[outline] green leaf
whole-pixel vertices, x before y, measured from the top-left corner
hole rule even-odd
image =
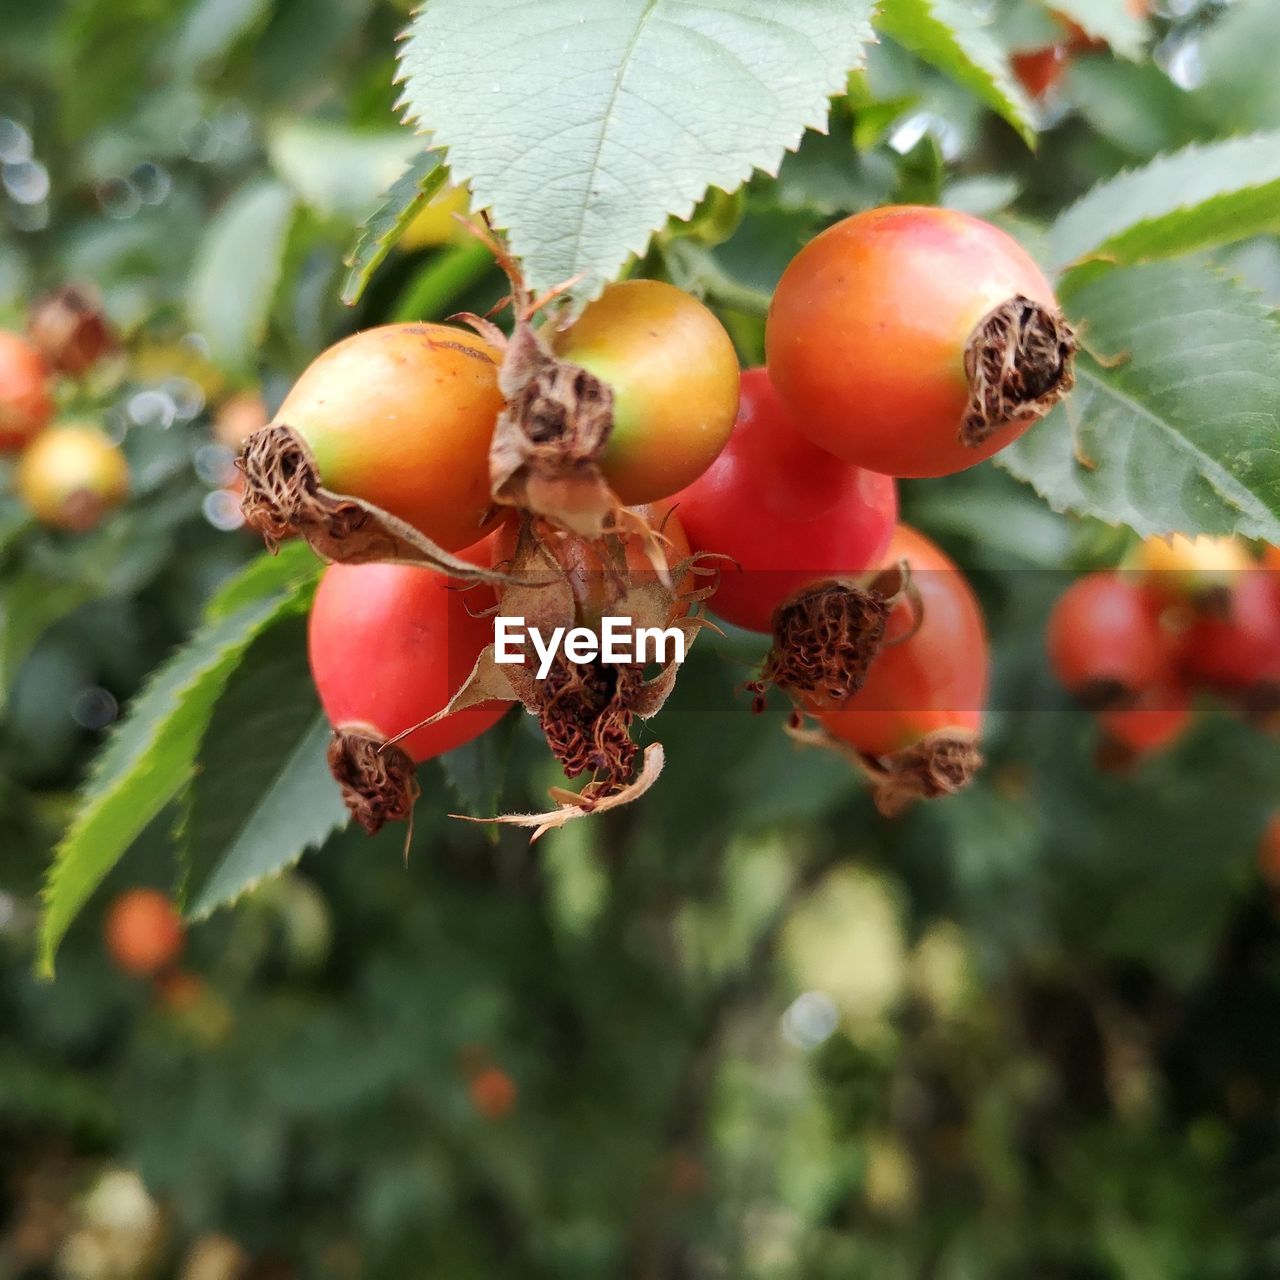
[[[263,553],[223,584],[205,608],[205,621],[221,621],[247,604],[277,593],[298,591],[313,585],[323,570],[323,564],[307,544],[300,539],[288,543],[275,553]]]
[[[1034,106],[1012,76],[1006,55],[980,17],[959,0],[886,0],[876,20],[879,30],[960,84],[1009,123],[1030,147],[1035,145]]]
[[[214,359],[235,369],[248,368],[265,335],[272,301],[282,271],[285,249],[295,210],[294,196],[285,186],[272,180],[257,180],[236,193],[211,222],[199,249],[188,288],[188,306],[193,323],[208,341]]]
[[[382,194],[402,173],[410,158],[421,152],[422,141],[407,130],[360,131],[324,121],[288,118],[271,126],[267,136],[267,153],[278,175],[287,182],[303,202],[323,215],[355,220],[368,216]]]
[[[411,221],[445,184],[448,174],[437,153],[426,151],[417,156],[388,190],[381,206],[365,224],[347,263],[349,270],[342,289],[342,301],[348,305],[355,305],[374,272],[395,245]]]
[[[77,813],[59,845],[46,882],[40,938],[40,968],[51,976],[55,950],[78,912],[141,831],[170,803],[189,779],[196,753],[217,697],[250,643],[277,619],[302,606],[315,575],[311,565],[271,590],[262,590],[265,574],[256,561],[239,580],[227,585],[198,633],[161,666],[133,703],[96,762],[81,795]],[[297,569],[297,557],[285,562]]]
[[[440,761],[445,777],[466,814],[477,817],[490,817],[496,812],[506,771],[506,762],[510,754],[511,737],[518,719],[515,715],[509,715],[476,739],[441,756]]]
[[[1105,57],[1091,56],[1073,60],[1068,71],[1069,96],[1073,106],[1098,134],[1140,161],[1212,137],[1215,131],[1209,126],[1194,97],[1172,81],[1155,62],[1132,63]]]
[[[470,182],[477,207],[489,208],[537,290],[581,276],[577,291],[584,298],[598,292],[669,218],[688,218],[709,185],[731,193],[758,168],[775,174],[785,151],[796,146],[805,128],[822,126],[830,96],[844,88],[849,70],[862,63],[873,0],[623,0],[587,7],[579,0],[550,0],[512,5],[506,0],[432,0],[416,17],[402,55],[407,113],[446,152],[455,181]]]
[[[1033,485],[1052,506],[1130,526],[1139,533],[1237,533],[1274,542],[1280,540],[1280,328],[1257,296],[1200,263],[1177,262],[1073,274],[1062,287],[1063,305],[1089,345],[1108,365],[1081,353],[1077,388],[1066,401],[997,458],[1002,466]]]
[[[1050,234],[1054,261],[1064,266],[1099,257],[1123,263],[1183,254],[1195,249],[1234,242],[1268,230],[1280,229],[1280,134],[1276,132],[1200,146],[1193,145],[1095,187],[1059,217]]]
[[[226,57],[236,43],[267,17],[271,7],[270,0],[199,0],[190,10],[177,35],[172,57],[177,69],[190,71]]]
[[[1106,42],[1113,52],[1125,58],[1137,59],[1142,56],[1149,31],[1147,20],[1130,13],[1128,5],[1114,0],[1053,0],[1052,8],[1055,12],[1076,23],[1090,36]]]
[[[186,870],[184,897],[188,917],[201,918],[298,861],[306,849],[319,846],[334,831],[346,825],[349,817],[325,760],[330,728],[317,702],[306,659],[306,619],[298,616],[265,632],[248,649],[221,696],[201,743],[182,833],[182,847]]]
[[[44,574],[28,571],[14,576],[0,585],[0,712],[4,708],[15,679],[24,661],[46,630],[96,594],[88,584],[77,581],[52,581]]]
[[[1202,76],[1191,97],[1209,118],[1217,122],[1221,131],[1241,133],[1259,129],[1280,129],[1280,79],[1275,72],[1276,50],[1280,45],[1280,7],[1271,0],[1237,0],[1206,31],[1197,45]]]

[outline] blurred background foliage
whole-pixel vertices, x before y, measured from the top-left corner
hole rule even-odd
[[[1125,533],[1056,514],[994,467],[903,489],[904,512],[972,572],[987,607],[998,666],[985,776],[968,793],[885,822],[842,762],[796,750],[740,690],[759,646],[741,635],[700,644],[660,725],[669,767],[644,802],[527,845],[517,832],[493,838],[443,816],[458,805],[529,807],[555,777],[524,722],[425,771],[408,867],[398,832],[348,833],[191,931],[181,980],[156,988],[119,974],[103,958],[102,908],[129,884],[174,885],[165,813],[71,930],[52,986],[32,976],[38,884],[91,754],[144,676],[190,629],[210,591],[257,550],[238,524],[225,403],[247,392],[273,406],[316,352],[359,325],[491,306],[502,279],[450,217],[461,196],[413,226],[353,311],[338,302],[352,232],[419,144],[395,123],[394,46],[409,5],[358,0],[0,0],[0,322],[17,328],[32,294],[69,280],[96,284],[130,354],[60,406],[123,440],[135,479],[131,503],[91,536],[36,529],[12,498],[0,503],[0,1274],[21,1277],[663,1276],[1207,1280],[1280,1274],[1280,924],[1255,851],[1280,791],[1280,745],[1205,705],[1192,736],[1123,777],[1095,768],[1096,728],[1052,684],[1042,652],[1044,617],[1070,572],[1117,561]],[[775,181],[760,178],[662,235],[638,269],[702,288],[750,361],[760,358],[760,302],[800,243],[843,212],[891,200],[942,201],[1006,223],[1034,244],[1038,224],[1100,179],[1173,146],[1280,123],[1274,64],[1280,9],[1167,0],[1156,9],[1151,60],[1080,55],[1041,105],[1044,132],[1036,154],[972,98],[887,40]],[[1217,257],[1280,305],[1280,243],[1262,236]],[[996,15],[1010,50],[1036,48],[1050,17],[1034,0],[1009,0]]]

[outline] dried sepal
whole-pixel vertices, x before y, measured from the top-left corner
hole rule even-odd
[[[602,476],[598,462],[613,426],[613,396],[609,386],[585,370],[555,356],[526,316],[519,316],[498,379],[507,403],[496,423],[490,451],[491,496],[496,503],[532,512],[571,532],[596,538],[612,527],[622,506]]]
[[[325,561],[347,564],[385,562],[427,566],[461,580],[505,581],[504,574],[469,562],[443,549],[405,521],[361,499],[335,493],[323,487],[312,453],[300,435],[287,425],[276,422],[250,435],[236,464],[245,475],[242,509],[247,523],[261,534],[270,550],[286,538],[300,534]]]
[[[796,716],[787,724],[787,733],[799,744],[835,752],[853,764],[871,786],[873,800],[880,813],[887,817],[895,816],[918,800],[938,798],[956,793],[968,786],[981,768],[983,761],[978,734],[959,728],[939,730],[896,752],[879,756],[860,751],[830,734],[821,725],[809,726],[801,716]]]
[[[383,740],[364,728],[348,726],[334,730],[327,753],[330,770],[341,790],[343,799],[351,815],[368,834],[376,834],[388,821],[401,821],[409,818],[420,792],[413,761],[403,750]]]
[[[888,620],[899,601],[908,597],[916,606],[916,627],[919,623],[919,596],[911,587],[909,568],[904,563],[858,580],[830,579],[808,585],[778,607],[773,616],[773,640],[759,679],[750,684],[758,709],[769,686],[783,690],[799,708],[810,713],[841,710],[862,687],[872,663],[884,645]]]
[[[106,317],[101,296],[96,289],[78,285],[66,285],[33,300],[28,313],[28,335],[50,367],[71,377],[81,377],[101,360],[119,350],[119,338]]]
[[[625,511],[597,465],[614,426],[613,392],[609,385],[585,369],[556,355],[534,322],[547,305],[575,282],[569,281],[537,298],[529,292],[518,264],[492,229],[472,226],[471,230],[489,246],[510,281],[514,326],[510,338],[503,337],[488,318],[467,314],[456,317],[505,352],[498,383],[506,404],[495,425],[489,457],[492,501],[538,515],[563,529],[594,539],[620,526]]]
[[[621,787],[610,787],[593,781],[576,793],[557,787],[549,788],[549,796],[558,803],[556,809],[536,814],[510,814],[487,818],[458,814],[449,815],[464,821],[488,824],[501,824],[533,829],[531,841],[572,821],[608,811],[635,801],[651,788],[661,773],[665,761],[664,750],[660,743],[651,743],[644,751],[641,766],[629,783]]]
[[[978,323],[966,346],[964,365],[970,388],[969,400],[960,430],[960,439],[966,446],[979,447],[1000,429],[1014,422],[1042,417],[1070,391],[1075,383],[1074,360],[1078,344],[1073,330],[1061,312],[1019,295],[994,308]]]

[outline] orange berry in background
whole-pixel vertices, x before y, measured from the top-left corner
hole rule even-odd
[[[485,1119],[496,1120],[504,1118],[514,1110],[518,1095],[517,1086],[510,1076],[499,1068],[491,1066],[478,1071],[471,1079],[468,1085],[468,1095],[474,1110]]]
[[[105,939],[108,952],[118,967],[127,973],[139,976],[153,976],[170,966],[182,951],[185,934],[184,925],[172,901],[158,890],[138,888],[122,893],[111,905],[105,923]]]
[[[259,391],[241,391],[230,396],[219,406],[214,416],[213,433],[219,444],[234,452],[238,452],[248,437],[269,423],[270,416]]]
[[[1071,54],[1069,47],[1064,44],[1053,44],[1043,48],[1013,54],[1010,62],[1015,75],[1031,97],[1039,99],[1047,95],[1061,80],[1070,64]]]
[[[155,988],[157,996],[161,1003],[172,1012],[179,1015],[193,1012],[203,1001],[208,990],[204,979],[193,973],[185,971],[174,971],[160,974],[156,979]]]
[[[55,411],[50,385],[50,370],[39,352],[25,337],[0,329],[0,452],[11,452],[21,449],[47,425]]]
[[[16,481],[19,494],[41,522],[54,527],[82,533],[94,527],[127,496],[130,473],[123,452],[94,426],[67,425],[51,428],[40,435],[24,453],[18,465]]]

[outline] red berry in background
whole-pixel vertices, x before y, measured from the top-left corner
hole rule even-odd
[[[270,417],[260,391],[244,390],[232,394],[219,405],[214,415],[213,432],[215,440],[229,450],[237,453],[252,434],[269,424]]]
[[[1097,710],[1132,700],[1143,691],[1169,682],[1175,674],[1177,647],[1174,637],[1161,626],[1159,603],[1152,599],[1137,576],[1111,572],[1090,574],[1075,581],[1056,603],[1047,630],[1047,647],[1052,668],[1063,686],[1084,704]]]
[[[41,523],[75,532],[87,532],[124,501],[129,489],[129,468],[122,450],[96,427],[72,424],[53,427],[42,433],[23,453],[16,471],[16,488],[23,499]]]
[[[22,448],[48,425],[55,410],[50,384],[50,369],[34,345],[19,335],[0,329],[0,452],[12,452]]]
[[[899,477],[941,476],[973,466],[1016,439],[1073,385],[1074,337],[1060,313],[1050,284],[1032,258],[1005,232],[970,215],[936,207],[890,206],[853,215],[816,236],[789,264],[774,294],[766,334],[769,376],[798,428],[820,447],[855,465]]]
[[[1016,77],[1031,97],[1038,99],[1043,98],[1060,83],[1071,61],[1071,50],[1067,44],[1053,44],[1040,49],[1016,53],[1011,56],[1010,63]]]
[[[882,563],[897,521],[896,485],[891,478],[845,463],[822,450],[800,434],[762,368],[743,372],[738,417],[727,445],[705,473],[675,498],[676,512],[695,551],[724,554],[734,562],[721,564],[719,585],[708,607],[722,619],[753,631],[769,633],[776,608],[799,590],[821,579],[859,574]]]
[[[295,435],[310,452],[318,483],[332,492],[367,502],[411,525],[448,552],[469,546],[497,523],[489,497],[489,445],[503,401],[497,378],[501,354],[469,331],[443,324],[393,324],[357,333],[328,349],[303,372],[276,415],[275,424],[252,436],[246,446],[246,518],[272,539],[291,531],[291,521],[305,512],[308,497],[290,482],[298,471]]]
[[[468,1081],[468,1096],[475,1112],[487,1120],[500,1120],[511,1114],[517,1104],[518,1090],[512,1078],[498,1067],[490,1066],[480,1070]]]
[[[118,348],[118,340],[103,311],[102,300],[95,290],[81,286],[65,286],[37,299],[31,306],[28,321],[28,335],[52,368],[73,378],[83,377],[94,365]]]
[[[598,464],[607,483],[625,507],[666,499],[696,479],[711,464],[730,435],[738,405],[739,367],[733,343],[715,315],[694,297],[667,283],[638,279],[611,284],[553,344],[557,355],[583,368],[609,385],[613,394],[613,423]]]
[[[105,924],[105,940],[108,952],[117,966],[127,973],[138,976],[154,976],[172,965],[182,951],[185,933],[183,923],[171,900],[164,894],[152,889],[133,889],[117,897],[109,909]]]
[[[480,653],[493,639],[492,619],[478,616],[495,604],[492,589],[480,584],[465,590],[431,569],[394,564],[329,565],[316,594],[309,625],[309,654],[313,678],[322,704],[335,731],[328,759],[354,817],[372,834],[387,821],[408,817],[415,796],[414,765],[472,741],[502,717],[506,703],[488,703],[461,711],[412,732],[392,748],[383,744],[442,711],[470,674]],[[483,543],[464,554],[478,564],[489,551]]]
[[[1223,609],[1201,612],[1192,622],[1185,637],[1184,670],[1189,680],[1241,703],[1244,709],[1264,716],[1280,707],[1280,578],[1265,569],[1254,569],[1238,574]]]
[[[1141,703],[1135,707],[1103,711],[1098,720],[1106,741],[1100,762],[1111,768],[1129,767],[1147,757],[1169,749],[1182,737],[1192,724],[1193,716],[1190,694],[1184,688],[1174,685],[1149,692]]]
[[[946,795],[965,786],[981,763],[978,746],[990,677],[989,647],[980,607],[963,572],[923,534],[900,524],[886,556],[887,564],[906,560],[911,572],[911,590],[898,602],[890,616],[884,646],[871,665],[862,688],[845,709],[816,717],[828,734],[863,756],[877,785],[877,801],[885,812],[894,812],[914,797]]]

